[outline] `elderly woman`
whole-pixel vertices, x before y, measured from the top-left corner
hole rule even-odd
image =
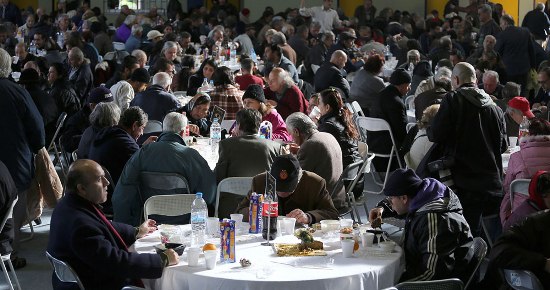
[[[248,86],[248,87],[242,97],[244,106],[245,108],[252,109],[259,111],[262,116],[262,121],[269,121],[272,125],[272,140],[292,141],[292,138],[287,130],[285,122],[281,116],[271,104],[267,103],[262,87],[256,84],[252,84]]]
[[[175,72],[174,74],[179,72],[181,70],[182,66],[180,61],[178,58],[179,45],[176,42],[172,41],[166,41],[163,46],[160,55],[154,62],[153,68],[152,72],[155,73],[159,71],[161,71],[158,66],[158,63],[161,58],[163,58],[173,63],[174,65]]]
[[[339,92],[334,89],[330,88],[320,92],[319,102],[320,118],[318,121],[318,130],[321,132],[326,132],[334,136],[340,146],[342,153],[343,168],[344,168],[353,163],[361,160],[358,150],[358,143],[359,135],[353,120],[353,115],[345,105]]]
[[[88,155],[92,142],[96,137],[99,131],[104,128],[114,126],[118,124],[120,118],[121,110],[115,102],[103,102],[96,105],[96,106],[90,115],[90,125],[83,133],[79,143],[78,148],[77,154],[79,159],[88,159]]]
[[[205,93],[199,93],[195,95],[191,101],[177,111],[181,113],[185,113],[187,117],[189,125],[189,129],[190,135],[197,136],[208,136],[211,123],[209,119],[210,114],[209,109],[210,109],[211,99],[209,95]]]
[[[427,137],[426,129],[431,122],[434,117],[437,113],[439,109],[440,104],[435,104],[428,107],[424,110],[421,118],[417,123],[418,131],[411,146],[410,151],[404,156],[407,167],[416,170],[421,161],[424,157],[433,144]]]
[[[384,81],[378,76],[381,72],[385,62],[384,58],[381,56],[376,54],[369,57],[362,68],[357,72],[351,85],[350,92],[350,101],[357,101],[366,115],[369,115],[369,110],[372,108],[380,108],[380,105],[378,101],[379,92],[385,88]]]
[[[79,99],[75,91],[72,87],[68,80],[67,72],[62,63],[55,63],[50,66],[48,74],[48,82],[51,87],[49,94],[49,96],[55,100],[59,112],[66,112],[69,117],[81,109],[81,104]]]
[[[281,68],[277,67],[272,70],[269,74],[268,82],[269,86],[269,89],[264,91],[269,100],[272,104],[276,104],[277,109],[282,118],[285,119],[292,113],[297,112],[307,113],[308,103],[300,89],[296,86],[292,78],[289,73]]]
[[[212,105],[215,105],[225,110],[225,120],[235,120],[237,112],[243,108],[242,96],[243,92],[236,88],[233,74],[228,67],[224,66],[217,68],[213,75],[214,89],[211,93]]]
[[[509,161],[503,185],[505,194],[502,201],[500,209],[500,216],[503,225],[510,216],[511,212],[523,202],[527,198],[522,195],[516,195],[514,199],[514,205],[510,205],[510,185],[513,180],[518,179],[530,179],[537,171],[542,170],[550,171],[550,123],[543,119],[532,119],[529,128],[529,136],[522,137],[520,140],[520,146],[521,150],[512,154]]]
[[[212,78],[214,73],[218,66],[213,58],[210,58],[203,61],[197,72],[193,75],[189,77],[187,95],[195,95],[205,79],[209,82]]]

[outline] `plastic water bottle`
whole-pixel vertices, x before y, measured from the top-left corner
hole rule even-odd
[[[521,138],[529,135],[529,130],[528,130],[530,123],[528,119],[524,116],[519,128],[519,132],[518,139],[522,139]]]
[[[253,48],[252,48],[250,52],[251,59],[257,64],[258,61],[257,56]]]
[[[210,91],[209,88],[208,79],[206,78],[204,78],[202,83],[199,89],[199,92],[206,92]]]
[[[192,225],[191,242],[192,246],[196,246],[201,247],[205,244],[206,234],[206,222],[208,215],[208,211],[207,206],[205,201],[202,197],[202,192],[197,192],[196,197],[191,206],[191,227]]]
[[[407,71],[409,74],[410,75],[412,76],[413,74],[414,68],[414,64],[411,62],[410,61]]]
[[[214,81],[212,80],[210,80],[209,85],[210,90],[214,90]]]
[[[29,53],[34,54],[32,55],[36,55],[37,51],[37,49],[34,39],[30,44],[29,49]]]
[[[218,152],[218,144],[221,140],[221,130],[222,130],[221,126],[218,122],[218,118],[214,118],[210,128],[210,138],[212,150],[213,154]]]
[[[235,45],[231,44],[229,45],[230,49],[230,58],[231,64],[236,64],[237,61],[236,58],[237,53]]]

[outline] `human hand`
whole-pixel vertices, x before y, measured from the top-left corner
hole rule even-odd
[[[369,222],[370,222],[372,227],[375,228],[381,227],[382,219],[383,208],[379,207],[374,207],[369,213]]]
[[[295,143],[290,143],[289,146],[290,153],[295,154],[299,151],[300,147],[300,146]]]
[[[198,126],[194,124],[190,124],[188,125],[189,129],[189,132],[196,135],[200,135],[200,130]]]
[[[296,222],[304,224],[308,224],[310,223],[310,219],[308,215],[300,209],[294,209],[289,213],[285,216],[296,219]]]
[[[147,234],[151,233],[156,230],[157,230],[156,221],[152,220],[153,219],[149,219],[139,226],[138,231],[137,237],[138,239],[146,235]]]
[[[168,264],[169,266],[176,265],[179,263],[179,258],[180,258],[178,254],[172,249],[168,249],[164,251],[168,259]]]
[[[151,143],[156,142],[156,140],[159,138],[156,136],[151,136],[148,138],[143,143],[143,145],[146,145]]]

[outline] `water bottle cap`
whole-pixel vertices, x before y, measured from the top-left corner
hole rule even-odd
[[[203,194],[202,192],[198,192],[197,191],[196,196],[198,199],[199,197],[202,198]]]
[[[213,121],[214,122],[218,122],[218,118],[214,118]]]

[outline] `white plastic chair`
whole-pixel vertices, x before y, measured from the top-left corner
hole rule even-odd
[[[74,283],[78,285],[79,289],[83,290],[85,289],[80,279],[75,271],[65,262],[55,258],[49,253],[46,250],[46,255],[49,261],[52,266],[57,277],[61,282],[70,283]]]
[[[144,134],[156,132],[162,132],[162,122],[161,122],[157,120],[148,120],[148,121],[143,131]]]
[[[116,52],[117,51],[122,51],[126,49],[125,46],[125,44],[121,42],[113,42],[113,46]]]
[[[544,288],[542,284],[538,278],[531,271],[523,270],[513,270],[503,269],[503,275],[508,285],[512,288],[516,290],[543,290]]]
[[[529,187],[530,179],[516,179],[511,182],[510,187],[509,193],[510,199],[511,209],[513,212],[514,206],[514,196],[518,194],[520,194],[524,195],[528,197],[529,195]]]
[[[414,95],[410,95],[405,98],[404,103],[406,107],[407,110],[412,109],[414,109]]]
[[[397,285],[392,289],[403,290],[426,290],[424,289],[433,290],[460,290],[464,289],[464,285],[462,281],[456,278],[452,278],[448,279],[438,280],[424,281],[420,281],[402,282]]]
[[[174,194],[172,195],[157,195],[149,197],[145,202],[144,207],[144,217],[146,221],[149,215],[176,216],[187,214],[191,212],[191,206],[196,197],[196,194]]]
[[[239,195],[246,196],[251,189],[252,181],[253,177],[229,177],[224,179],[218,184],[217,188],[215,208],[215,212],[214,217],[218,217],[219,200],[221,192],[231,193]]]
[[[223,120],[221,124],[220,124],[222,129],[226,129],[227,133],[228,131],[228,134],[231,128],[235,122],[237,120]]]
[[[406,128],[406,130],[407,134],[410,130],[411,129],[418,124],[416,123],[407,123]]]
[[[397,158],[398,163],[401,169],[403,165],[399,157],[398,152],[391,128],[388,122],[383,119],[378,118],[364,117],[358,117],[356,121],[360,131],[371,131],[375,132],[380,131],[387,131],[389,134],[392,142],[392,146],[389,154],[382,153],[378,152],[374,152],[369,149],[369,154],[374,154],[379,157],[389,158],[386,172],[383,183],[377,182],[373,172],[373,180],[378,184],[382,186],[381,190],[377,192],[365,190],[365,192],[370,193],[379,194],[383,192],[386,183],[389,176],[392,161],[394,157]]]
[[[8,254],[0,255],[1,259],[1,261],[0,265],[2,270],[9,285],[11,290],[14,290],[14,288],[10,278],[5,264],[7,263],[10,269],[17,286],[18,289],[21,290],[22,289],[19,282],[12,263],[10,257],[11,259],[11,253],[6,253]],[[10,205],[9,209],[5,216],[3,217],[2,222],[0,226],[0,232],[2,231],[6,223],[9,218],[12,218],[13,213],[13,209],[18,200],[17,196],[12,202]]]
[[[359,116],[361,117],[365,117],[365,116],[364,112],[363,112],[361,107],[357,101],[353,101],[351,104],[353,109],[353,112]]]

